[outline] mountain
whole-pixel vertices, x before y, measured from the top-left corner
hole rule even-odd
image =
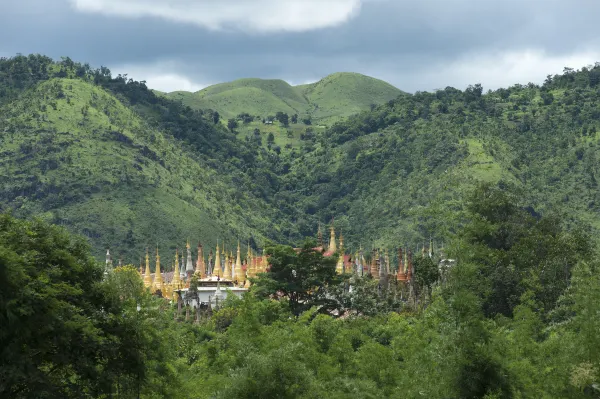
[[[29,56],[0,61],[0,85],[3,95],[0,104],[0,152],[1,208],[23,217],[37,215],[89,238],[99,258],[108,246],[130,260],[137,260],[146,247],[181,248],[188,237],[213,248],[219,238],[231,248],[239,238],[263,241],[265,232],[276,238],[278,234],[269,217],[279,213],[249,190],[244,190],[246,175],[233,165],[237,162],[251,165],[256,153],[245,152],[233,135],[220,126],[204,120],[203,116],[182,108],[179,104],[158,98],[142,85],[119,78],[112,79],[108,71],[83,70],[81,65],[67,62],[55,63],[44,57]],[[261,182],[261,176],[254,175],[253,182]]]
[[[448,87],[434,93],[417,93],[411,96],[402,96],[370,111],[353,116],[329,129],[314,140],[313,147],[295,160],[287,177],[289,190],[277,194],[292,201],[300,213],[315,214],[318,220],[329,220],[334,216],[336,225],[344,230],[346,240],[354,246],[396,246],[400,241],[419,245],[432,237],[439,243],[451,232],[458,231],[464,219],[463,213],[465,194],[482,182],[513,188],[535,213],[554,214],[567,226],[595,231],[600,227],[600,195],[597,182],[600,171],[599,143],[600,137],[600,64],[577,71],[566,70],[566,74],[548,77],[543,85],[517,85],[485,93],[480,85],[471,86],[464,91]]]
[[[335,221],[336,229],[344,231],[346,249],[396,246],[402,242],[415,248],[431,238],[440,243],[463,226],[466,194],[482,182],[513,188],[533,214],[556,214],[566,226],[596,231],[600,226],[599,158],[600,102],[600,65],[549,77],[543,85],[517,85],[485,93],[479,84],[462,91],[450,87],[433,93],[404,94],[337,122],[331,126],[295,137],[296,145],[279,152],[277,141],[265,147],[261,131],[254,135],[226,129],[210,110],[195,110],[171,99],[156,95],[142,83],[111,75],[106,68],[95,70],[67,59],[57,62],[41,56],[18,57],[0,60],[0,207],[22,217],[40,216],[88,237],[99,257],[108,245],[135,262],[147,246],[173,250],[189,237],[212,247],[220,238],[230,249],[238,238],[260,248],[266,239],[296,244],[305,236],[314,236],[318,222]],[[294,104],[294,98],[333,98],[332,83],[289,88],[283,82],[248,80],[247,86]],[[205,90],[215,96],[232,91],[226,85]]]
[[[231,82],[214,85],[194,93],[179,91],[165,94],[168,98],[182,101],[186,105],[194,109],[213,109],[222,115],[224,119],[234,118],[241,113],[246,113],[263,118],[281,111],[289,115],[298,114],[301,119],[309,116],[320,124],[329,124],[360,111],[367,110],[373,104],[380,104],[402,95],[402,91],[383,81],[356,73],[334,73],[315,83],[296,86],[292,86],[283,80],[241,79]]]

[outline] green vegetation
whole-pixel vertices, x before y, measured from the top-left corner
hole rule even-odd
[[[315,83],[297,86],[292,86],[281,80],[243,79],[211,86],[194,93],[179,91],[165,94],[168,98],[180,101],[194,109],[211,109],[217,111],[227,119],[235,117],[244,112],[262,119],[279,112],[291,115],[297,114],[300,118],[300,122],[308,116],[312,117],[316,124],[328,125],[360,111],[368,110],[372,106],[394,99],[404,92],[383,81],[355,73],[334,73]]]
[[[519,193],[489,184],[479,185],[466,196],[463,229],[449,240],[447,254],[458,261],[441,280],[430,281],[429,258],[416,258],[414,291],[420,294],[417,302],[400,298],[401,288],[393,281],[385,285],[368,277],[335,276],[332,259],[325,258],[308,243],[299,252],[281,245],[269,246],[271,269],[254,280],[256,285],[241,299],[229,296],[223,307],[197,322],[177,317],[177,306],[149,295],[133,267],[118,268],[103,281],[80,241],[70,239],[63,230],[39,222],[25,223],[3,216],[0,225],[0,285],[0,312],[2,353],[0,395],[15,398],[75,398],[84,396],[123,398],[189,397],[194,398],[529,398],[597,398],[600,393],[600,265],[597,251],[590,238],[580,232],[570,232],[554,219],[533,214]],[[76,306],[80,312],[63,310]]]
[[[314,236],[318,222],[334,219],[337,227],[343,229],[348,250],[354,252],[362,242],[364,248],[408,245],[413,248],[432,238],[438,243],[445,241],[463,225],[465,196],[481,181],[515,188],[536,213],[557,216],[569,229],[578,226],[595,232],[600,226],[597,178],[600,168],[597,153],[600,114],[598,110],[600,65],[549,77],[543,85],[518,85],[485,93],[479,84],[462,91],[450,88],[431,93],[403,95],[325,128],[303,124],[304,115],[272,111],[273,124],[265,124],[250,112],[241,111],[232,117],[209,110],[197,111],[149,91],[143,82],[135,82],[124,76],[112,77],[107,69],[94,70],[65,58],[58,63],[40,55],[0,60],[0,142],[2,187],[0,205],[23,217],[37,215],[90,238],[96,256],[101,256],[107,245],[136,263],[146,247],[156,245],[172,251],[188,237],[212,247],[219,238],[227,243],[250,238],[252,247],[263,247],[266,238],[283,243],[300,243],[305,236]],[[258,85],[290,100],[311,90],[307,87],[288,90],[280,83],[248,80],[247,86]],[[310,86],[313,93],[320,93],[336,84]],[[233,83],[209,90],[224,94]],[[230,130],[224,125],[234,118]]]
[[[213,247],[218,238],[229,243],[240,237],[261,241],[266,231],[275,238],[280,232],[271,228],[270,216],[279,213],[260,199],[265,188],[257,187],[257,194],[243,188],[251,178],[242,170],[250,167],[258,150],[249,150],[222,127],[206,120],[205,116],[153,95],[144,85],[121,77],[111,78],[108,71],[91,71],[66,59],[57,64],[44,57],[32,56],[0,61],[0,85],[5,96],[0,98],[0,129],[2,136],[0,141],[2,186],[0,202],[3,209],[12,209],[16,216],[36,215],[88,237],[95,247],[95,254],[100,257],[108,245],[117,253],[136,262],[145,247],[158,245],[172,250],[189,236]],[[251,176],[254,183],[268,178],[257,169]],[[40,76],[33,74],[37,70],[48,71]]]

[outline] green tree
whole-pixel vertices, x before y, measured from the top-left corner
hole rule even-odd
[[[232,132],[238,127],[238,123],[237,120],[232,118],[233,119],[229,119],[227,125],[228,129]]]
[[[90,255],[88,246],[81,239],[72,237],[62,229],[39,221],[24,222],[7,215],[0,215],[0,346],[0,397],[33,398],[55,397],[68,398],[110,395],[120,377],[124,381],[138,381],[145,378],[140,343],[135,340],[137,326],[133,318],[123,317],[127,311],[121,300],[116,300],[101,282],[103,271]],[[134,296],[138,294],[141,282],[137,282],[128,291]]]
[[[253,287],[253,291],[259,296],[268,297],[281,295],[289,301],[291,311],[297,316],[304,311],[314,306],[318,307],[320,312],[330,312],[338,308],[339,304],[328,296],[328,286],[339,284],[340,281],[335,270],[337,260],[336,256],[324,257],[321,251],[315,249],[316,243],[307,240],[299,251],[289,246],[279,245],[270,246],[265,249],[269,260],[270,270],[262,274]]]
[[[280,111],[279,110],[276,114],[275,118],[285,127],[287,127],[289,124],[289,118],[288,114]]]

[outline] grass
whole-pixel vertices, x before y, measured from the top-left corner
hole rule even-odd
[[[262,119],[279,111],[289,114],[298,114],[300,118],[311,116],[314,125],[330,125],[343,118],[370,108],[371,104],[379,104],[395,98],[404,92],[383,81],[355,73],[335,73],[313,84],[292,86],[282,80],[242,79],[231,82],[214,85],[195,93],[178,91],[166,94],[169,98],[181,100],[185,104],[196,109],[212,109],[218,111],[224,119],[234,118],[243,111]]]

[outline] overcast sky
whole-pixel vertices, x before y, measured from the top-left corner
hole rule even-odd
[[[146,80],[150,87],[163,91],[198,90],[208,85],[244,77],[281,78],[293,84],[312,82],[333,72],[346,71],[358,72],[385,80],[406,91],[431,90],[452,86],[463,89],[469,84],[482,83],[487,90],[519,83],[542,82],[547,74],[561,72],[564,66],[579,68],[600,60],[600,32],[597,28],[600,6],[599,0],[148,0],[0,0],[0,56],[40,53],[56,58],[67,56],[96,67],[103,65],[118,73],[125,73],[137,80]]]

